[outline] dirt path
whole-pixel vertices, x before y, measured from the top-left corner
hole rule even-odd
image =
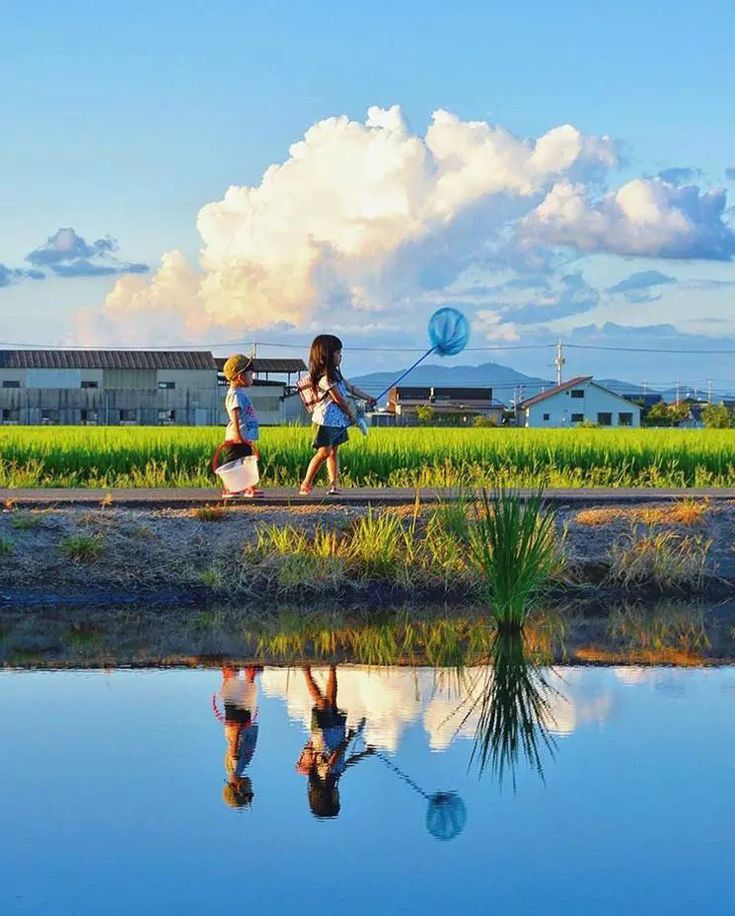
[[[191,508],[220,500],[221,491],[215,488],[145,489],[82,489],[0,488],[0,505],[8,503],[27,508],[39,508],[77,506],[91,508],[106,504],[130,508]],[[653,502],[657,503],[685,499],[703,499],[719,502],[735,501],[735,488],[576,488],[572,489],[546,489],[545,499],[560,505],[583,506]],[[323,489],[316,489],[310,497],[301,497],[294,488],[265,488],[263,498],[256,501],[260,505],[290,507],[306,505],[341,505],[352,506],[383,505],[392,506],[413,504],[418,496],[413,488],[346,488],[339,497],[328,497]],[[417,491],[421,504],[453,501],[461,497],[458,489],[426,488]],[[528,495],[533,491],[520,489],[521,495]],[[239,505],[250,501],[238,500]]]

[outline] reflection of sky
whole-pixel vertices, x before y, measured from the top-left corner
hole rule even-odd
[[[255,795],[252,809],[237,813],[222,804],[224,735],[210,702],[222,679],[216,670],[0,673],[0,914],[197,914],[214,911],[280,914],[315,908],[345,908],[350,914],[501,913],[731,913],[731,874],[735,843],[728,814],[735,804],[735,762],[732,751],[735,669],[649,669],[631,679],[632,669],[560,668],[561,682],[553,681],[571,698],[557,755],[545,768],[546,783],[522,769],[516,794],[468,768],[469,740],[447,741],[440,727],[452,685],[432,672],[339,670],[340,702],[353,720],[365,714],[399,766],[425,791],[454,790],[462,796],[469,816],[463,833],[449,843],[438,842],[425,831],[426,802],[377,759],[367,758],[345,773],[340,783],[341,813],[335,821],[319,822],[309,812],[305,780],[293,769],[304,741],[306,723],[301,671],[273,672],[259,674],[260,737],[249,771]]]
[[[347,714],[349,727],[356,727],[362,717],[366,719],[365,737],[367,742],[394,752],[399,748],[402,734],[410,725],[421,724],[432,750],[445,750],[455,737],[473,738],[477,726],[478,708],[470,702],[485,681],[485,668],[467,668],[460,677],[452,670],[389,668],[362,669],[355,667],[343,667],[339,669],[338,704]],[[558,668],[548,676],[550,713],[547,725],[552,732],[560,736],[570,734],[581,724],[603,722],[611,712],[612,691],[591,692],[587,684],[580,689],[580,673],[584,669]],[[301,671],[297,669],[268,669],[263,676],[263,689],[267,695],[285,700],[288,715],[308,728],[313,704]],[[321,686],[326,682],[327,669],[314,667],[312,671]]]

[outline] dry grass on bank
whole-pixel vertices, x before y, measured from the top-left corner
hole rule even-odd
[[[650,506],[634,507],[619,506],[584,509],[576,513],[574,520],[581,525],[593,527],[606,526],[619,521],[637,522],[651,526],[663,524],[690,527],[703,524],[706,520],[711,508],[708,500],[685,500],[664,506]]]

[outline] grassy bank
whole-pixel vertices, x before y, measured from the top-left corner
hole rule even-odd
[[[300,606],[187,609],[160,608],[30,609],[0,612],[0,667],[105,667],[119,665],[216,665],[227,659],[256,664],[285,664],[341,662],[371,665],[428,665],[454,668],[486,664],[496,631],[494,622],[479,609],[466,606],[421,605],[380,612],[368,608],[333,611],[309,611]],[[731,662],[735,657],[735,629],[732,609],[721,607],[709,609],[686,603],[668,601],[649,605],[623,604],[609,608],[603,616],[581,604],[554,611],[538,610],[529,620],[523,635],[526,658],[535,664],[660,664],[691,665]]]
[[[473,522],[460,505],[390,508],[377,511],[357,507],[329,506],[274,507],[213,505],[193,510],[63,509],[0,511],[0,604],[53,603],[74,594],[80,603],[101,604],[131,600],[159,601],[172,594],[176,604],[215,602],[252,603],[295,601],[320,606],[330,602],[352,602],[381,607],[405,600],[483,601],[490,612],[522,618],[533,597],[555,596],[556,601],[591,592],[602,601],[624,594],[730,594],[735,587],[735,506],[700,502],[652,506],[557,511],[552,523],[528,516],[529,525],[498,526],[495,548],[480,518]],[[519,568],[540,550],[539,559],[519,581]]]
[[[376,429],[365,439],[353,432],[350,443],[341,451],[346,484],[372,486],[514,486],[518,487],[645,486],[735,486],[735,430],[603,430],[443,429]],[[148,487],[213,486],[208,462],[223,433],[219,428],[156,428],[0,427],[0,487]],[[265,484],[296,486],[311,455],[309,429],[280,427],[262,430],[262,471]]]

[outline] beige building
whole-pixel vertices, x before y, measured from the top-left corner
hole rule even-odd
[[[224,400],[226,385],[221,374],[221,361],[205,351],[71,350],[0,350],[0,422],[5,425],[172,425],[207,426],[225,424]],[[279,360],[255,359],[256,383],[250,391],[261,425],[283,423],[282,402],[288,390],[291,376],[305,369],[302,360]],[[271,375],[286,375],[287,381],[276,381]]]

